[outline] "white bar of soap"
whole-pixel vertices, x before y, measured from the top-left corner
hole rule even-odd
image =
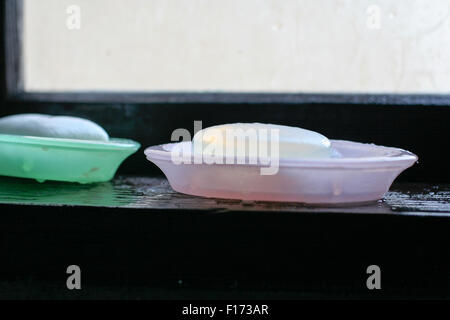
[[[193,139],[194,147],[196,143],[202,143],[202,149],[194,148],[194,150],[201,150],[204,155],[217,156],[217,150],[222,150],[227,155],[234,154],[239,156],[254,157],[258,157],[258,149],[249,147],[248,139],[252,136],[252,130],[258,137],[258,148],[260,139],[266,140],[268,151],[274,142],[272,139],[271,130],[278,130],[278,135],[279,157],[286,159],[328,158],[339,156],[336,151],[332,148],[329,140],[324,136],[316,132],[300,128],[273,124],[251,123],[236,123],[215,126],[203,129],[196,133]],[[245,146],[245,154],[240,154],[237,148],[237,139],[232,139],[235,141],[227,141],[227,131],[233,135],[240,134],[247,139]],[[267,130],[267,135],[259,135],[263,130]]]
[[[55,116],[40,114],[20,114],[16,115],[8,116],[0,118],[0,133],[5,134],[44,137],[102,141],[108,141],[109,139],[108,133],[99,125],[89,120],[81,118],[68,116]]]

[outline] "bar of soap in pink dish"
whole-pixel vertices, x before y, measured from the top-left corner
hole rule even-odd
[[[146,149],[145,154],[148,160],[156,164],[163,172],[174,190],[185,194],[206,197],[248,200],[294,202],[313,204],[333,204],[365,202],[378,200],[382,198],[398,175],[417,161],[417,156],[408,151],[396,148],[346,141],[330,140],[330,147],[338,152],[339,157],[311,158],[296,159],[292,157],[284,158],[280,156],[277,174],[269,175],[261,175],[261,169],[265,166],[259,163],[253,164],[246,163],[242,164],[218,164],[194,163],[195,153],[192,154],[191,163],[174,163],[172,156],[172,149],[177,148],[193,149],[192,141],[153,146]]]

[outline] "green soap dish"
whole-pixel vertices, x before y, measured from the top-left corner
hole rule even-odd
[[[51,180],[83,183],[103,182],[112,179],[120,164],[129,156],[139,150],[140,144],[132,140],[112,138],[108,141],[97,141],[27,136],[0,134],[0,175],[35,179],[40,182]]]

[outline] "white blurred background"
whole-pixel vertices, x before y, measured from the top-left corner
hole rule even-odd
[[[26,91],[78,91],[82,90],[131,91],[176,91],[283,92],[434,93],[450,93],[450,0],[187,0],[24,0],[24,82]]]

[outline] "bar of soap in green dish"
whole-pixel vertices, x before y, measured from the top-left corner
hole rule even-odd
[[[0,134],[0,175],[34,179],[40,182],[51,180],[84,183],[104,182],[112,179],[121,163],[129,156],[134,153],[140,148],[140,144],[132,140],[112,138],[108,141],[101,141],[55,138]]]

